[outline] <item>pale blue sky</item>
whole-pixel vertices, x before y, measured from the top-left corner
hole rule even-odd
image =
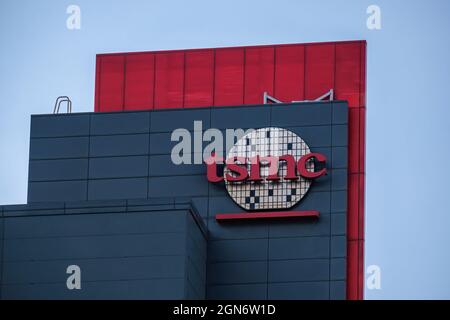
[[[450,157],[449,136],[450,108],[448,94],[450,82],[450,18],[450,0],[421,1],[379,0],[325,0],[307,1],[295,0],[259,1],[225,0],[220,1],[122,0],[40,0],[0,0],[0,204],[26,203],[30,114],[51,113],[55,97],[63,94],[72,97],[75,112],[93,111],[95,53],[207,47],[366,39],[368,44],[367,163],[366,239],[366,265],[377,264],[382,268],[382,290],[366,291],[366,299],[412,298],[450,298],[450,232],[449,188],[450,176],[447,161]],[[380,5],[382,14],[382,30],[372,32],[366,28],[366,8],[372,4]],[[71,31],[66,28],[66,7],[71,4],[80,5],[82,13],[82,30]]]

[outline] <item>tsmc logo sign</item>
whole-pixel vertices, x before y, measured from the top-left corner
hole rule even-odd
[[[277,210],[291,208],[301,200],[309,190],[312,180],[320,177],[326,174],[326,157],[318,153],[311,153],[307,144],[296,134],[286,129],[270,127],[253,131],[242,137],[229,151],[226,159],[213,156],[206,160],[208,181],[215,183],[224,181],[227,190],[231,198],[242,208],[251,211],[273,209]],[[223,172],[218,172],[218,169],[223,167]]]

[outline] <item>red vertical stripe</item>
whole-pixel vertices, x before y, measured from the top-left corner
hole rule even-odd
[[[101,59],[101,64],[100,87],[99,91],[101,98],[99,105],[99,110],[104,112],[107,111],[119,111],[123,110],[124,86],[124,73],[125,59],[124,55],[112,55],[110,56],[103,56]]]
[[[358,212],[359,208],[359,178],[358,174],[350,174],[348,178],[348,196],[347,194],[348,199],[347,218],[347,239],[354,240],[358,239],[359,223],[359,216]]]
[[[360,43],[344,43],[342,44],[336,44],[336,74],[335,81],[336,99],[341,100],[347,100],[350,108],[359,107],[360,99],[360,76],[361,72],[360,59]]]
[[[312,45],[306,46],[306,67],[305,74],[306,78],[305,83],[305,98],[309,100],[313,100],[319,97],[334,88],[335,50],[335,44],[321,44],[319,45]]]
[[[171,52],[167,53],[156,54],[155,101],[154,109],[169,108],[183,108],[184,82],[184,52]]]
[[[245,65],[245,83],[244,104],[262,104],[264,91],[268,93],[273,96],[274,75],[274,47],[266,47],[262,48],[246,48]]]
[[[364,254],[364,247],[365,241],[363,240],[358,240],[358,273],[357,271],[358,279],[358,294],[357,299],[362,300],[364,299],[365,277]]]
[[[304,59],[305,47],[301,45],[296,46],[286,46],[276,47],[275,62],[275,74],[274,97],[284,102],[299,101],[304,100],[304,74],[305,70],[304,65]]]
[[[198,51],[186,52],[185,96],[184,107],[194,107],[211,106],[213,103],[214,68],[214,50],[204,50]]]
[[[240,48],[238,49],[217,49],[215,59],[215,77],[214,100],[214,105],[218,106],[237,105],[243,104],[244,90],[244,49]]]
[[[361,74],[360,85],[360,100],[359,105],[362,107],[366,107],[366,65],[367,61],[366,50],[367,45],[366,42],[360,42],[360,46],[361,54],[360,59],[361,71],[360,76]]]
[[[145,54],[131,54],[126,57],[125,95],[125,110],[142,110],[153,109],[154,89],[154,71],[155,59],[153,54],[143,53]]]
[[[358,143],[359,147],[359,172],[365,172],[365,152],[366,130],[366,109],[364,108],[359,108],[359,139]]]
[[[359,184],[359,188],[358,209],[358,239],[365,239],[365,227],[364,229],[365,213],[365,174],[361,173],[362,174],[358,174]]]
[[[352,241],[348,241],[347,246],[347,300],[358,300],[359,284],[359,269],[358,271],[359,263],[358,241],[353,239]]]
[[[349,111],[348,136],[349,141],[348,148],[348,170],[349,174],[358,173],[359,171],[359,167],[360,155],[359,151],[360,141],[360,118],[359,109],[351,108]]]

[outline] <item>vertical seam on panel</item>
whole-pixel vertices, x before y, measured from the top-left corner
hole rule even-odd
[[[97,102],[97,106],[98,106],[96,111],[99,112],[101,112],[101,107],[100,103],[101,101],[100,97],[101,93],[101,86],[102,70],[103,58],[101,57],[99,57],[99,69],[98,84],[98,88],[96,91],[98,90]]]
[[[156,54],[153,54],[153,88],[152,105],[151,110],[155,109],[155,105],[156,87]]]
[[[331,295],[332,279],[331,275],[332,261],[333,256],[332,251],[332,231],[331,233],[332,208],[333,188],[332,179],[334,168],[333,165],[331,169],[332,171],[330,177],[330,211],[329,224],[330,222],[329,229],[329,252],[330,256],[329,265],[329,300],[331,300]],[[332,148],[331,157],[331,163],[333,163],[333,153],[334,145],[333,141],[334,121],[333,122],[334,114],[334,102],[331,102],[331,144]],[[336,83],[336,43],[333,46],[333,79],[332,88],[335,93]],[[347,248],[347,239],[345,239],[346,245]],[[348,154],[348,148],[347,151]],[[347,194],[346,197],[347,199]]]
[[[246,59],[247,53],[247,49],[245,46],[243,49],[244,53],[243,60],[243,91],[242,100],[242,104],[245,104],[245,100],[246,82],[246,66],[247,62]]]
[[[329,203],[330,207],[329,214],[329,300],[331,300],[331,291],[332,281],[331,276],[332,254],[332,234],[331,230],[332,216],[332,206],[333,190],[332,179],[334,166],[331,167],[330,182],[330,198]],[[335,104],[331,103],[332,108],[331,109],[331,152],[330,159],[332,165],[333,163],[333,151],[334,147],[333,138],[333,130],[334,124],[333,119],[334,105]]]
[[[89,115],[89,126],[88,145],[88,154],[87,161],[88,161],[87,165],[87,169],[86,186],[86,201],[90,200],[89,199],[89,190],[90,164],[90,150],[91,132],[91,119],[92,115]]]
[[[306,97],[307,75],[307,50],[308,46],[306,44],[304,47],[304,71],[303,78],[304,76],[303,91],[303,100],[304,100],[308,99]]]
[[[216,49],[213,49],[213,68],[212,66],[213,78],[212,95],[212,106],[215,106],[215,94],[216,76]]]
[[[277,49],[274,45],[273,50],[273,78],[272,93],[271,93],[276,99],[276,70],[277,72],[276,65],[276,56],[277,58],[276,52],[277,54]]]
[[[360,43],[359,48],[359,69],[360,67],[359,74],[359,84],[358,101],[358,107],[361,107],[362,105],[361,97],[362,89],[362,69],[362,43]]]
[[[123,57],[124,61],[123,74],[122,96],[122,111],[126,110],[125,109],[125,105],[126,87],[126,80],[127,62],[128,58],[127,60],[128,55],[124,55]]]
[[[148,141],[148,145],[147,143],[148,148],[147,153],[148,157],[147,162],[148,162],[147,179],[147,199],[150,198],[150,190],[149,186],[150,180],[150,169],[151,146],[150,140],[151,132],[151,112],[149,112],[149,122]]]
[[[182,101],[182,108],[185,108],[186,99],[185,94],[186,96],[186,51],[184,51],[183,54],[183,84]]]

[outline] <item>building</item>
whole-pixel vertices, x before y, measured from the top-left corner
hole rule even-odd
[[[28,205],[1,206],[1,295],[3,299],[26,298],[99,299],[359,299],[363,298],[365,116],[366,42],[361,41],[97,55],[95,112],[32,116],[31,123]],[[204,135],[211,128],[219,132],[239,128],[256,130],[234,140],[223,155],[224,159],[235,159],[223,165],[218,160],[204,163],[201,153],[210,142]],[[171,135],[177,128],[191,136],[189,158],[198,164],[174,164],[172,150],[181,142]],[[81,289],[68,290],[66,268],[75,265],[81,269]],[[275,172],[270,170],[275,162],[279,166]]]

